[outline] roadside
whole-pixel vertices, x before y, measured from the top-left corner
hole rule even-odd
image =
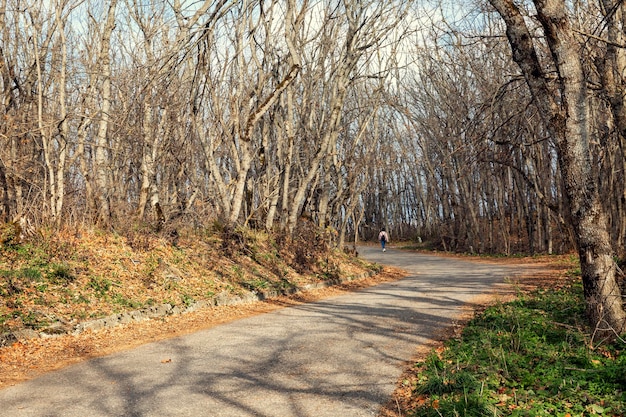
[[[91,229],[51,231],[44,230],[27,240],[19,239],[7,225],[0,225],[0,387],[4,387],[70,364],[124,350],[149,342],[169,338],[274,309],[278,304],[322,297],[334,291],[323,287],[346,281],[346,286],[372,285],[398,275],[397,271],[390,270],[386,273],[351,283],[356,278],[369,277],[381,267],[336,251],[326,251],[331,238],[304,224],[297,230],[292,241],[286,242],[275,235],[243,228],[230,229],[217,224],[205,231],[181,231],[175,240],[146,231],[128,231],[121,233]],[[299,289],[319,288],[302,295],[276,297],[280,294],[292,294]],[[270,298],[271,302],[253,303],[259,298]],[[192,313],[170,314],[197,309]]]
[[[398,268],[385,267],[380,273],[367,277],[324,288],[315,289],[287,296],[276,297],[253,303],[207,307],[188,313],[129,323],[115,327],[92,331],[87,331],[77,335],[69,334],[45,338],[22,340],[9,346],[0,348],[0,389],[31,379],[45,373],[63,368],[82,361],[131,349],[148,343],[185,335],[243,318],[266,313],[282,308],[317,301],[328,297],[340,295],[360,289],[400,279],[406,274]]]
[[[526,415],[567,417],[589,415],[620,416],[626,415],[626,387],[623,374],[626,358],[623,339],[614,341],[594,337],[594,328],[590,326],[586,315],[580,272],[573,259],[565,260],[571,264],[566,273],[552,273],[540,280],[541,284],[531,292],[524,291],[527,286],[521,285],[516,299],[500,298],[470,315],[471,321],[464,321],[450,330],[444,341],[434,343],[408,363],[393,396],[381,413],[380,417],[434,417],[458,415],[485,416],[489,415],[516,416]],[[525,280],[531,289],[537,285],[533,276]]]
[[[461,308],[457,317],[450,326],[440,331],[436,338],[425,344],[416,347],[411,359],[407,361],[401,376],[396,383],[396,388],[390,398],[382,407],[378,417],[405,417],[405,411],[414,409],[416,402],[421,401],[422,397],[414,395],[417,375],[415,364],[424,362],[428,355],[434,352],[442,352],[446,341],[459,337],[467,323],[488,308],[496,303],[504,303],[514,300],[521,294],[529,293],[540,288],[558,288],[567,282],[567,273],[576,266],[572,255],[548,255],[513,257],[485,257],[463,254],[439,253],[436,255],[444,258],[469,260],[474,263],[515,266],[519,268],[515,277],[509,281],[510,286],[504,291],[500,288],[474,297]]]
[[[87,357],[105,353],[137,344],[137,336],[143,334],[147,342],[152,337],[181,336],[87,362],[5,390],[0,392],[5,409],[17,415],[48,415],[51,410],[66,410],[60,415],[113,415],[149,415],[157,410],[163,415],[193,414],[194,407],[216,410],[214,415],[235,416],[294,416],[376,415],[380,407],[392,394],[394,383],[389,383],[400,375],[398,366],[414,355],[416,346],[429,345],[442,337],[441,329],[448,329],[459,321],[459,308],[470,303],[477,307],[476,297],[496,287],[501,294],[515,294],[515,289],[502,278],[517,276],[521,266],[468,261],[454,258],[402,252],[390,248],[383,259],[402,266],[409,275],[398,282],[399,273],[392,273],[388,283],[308,303],[318,297],[310,294],[253,305],[245,312],[238,305],[232,314],[243,319],[207,329],[202,317],[195,323],[205,330],[193,332],[192,325],[173,324],[172,318],[154,323],[171,332],[155,336],[140,323],[124,326],[121,330],[132,327],[136,330],[124,341],[120,336],[123,332],[108,333],[91,340],[76,340],[72,346]],[[373,246],[360,249],[362,257],[376,261],[381,254]],[[55,389],[60,383],[67,387],[61,394]],[[233,317],[226,314],[218,318],[226,322]],[[542,270],[536,264],[522,269]],[[51,395],[55,398],[54,405],[48,402]],[[338,289],[349,292],[353,287]]]

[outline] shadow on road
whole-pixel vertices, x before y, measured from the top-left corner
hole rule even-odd
[[[514,269],[389,250],[384,254],[372,248],[360,248],[361,256],[380,262],[389,262],[410,272],[405,279],[372,287],[348,294],[240,320],[187,336],[147,345],[127,352],[89,361],[0,392],[0,401],[7,415],[20,416],[280,416],[376,416],[379,408],[390,396],[404,364],[414,353],[416,347],[437,338],[440,331],[452,323],[461,306],[504,282],[504,278],[513,274]]]

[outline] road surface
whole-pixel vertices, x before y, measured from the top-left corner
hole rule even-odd
[[[376,416],[382,404],[389,399],[406,362],[414,355],[416,347],[433,340],[458,315],[463,304],[503,283],[505,278],[516,273],[512,267],[483,264],[389,249],[383,254],[379,247],[359,247],[360,257],[400,267],[409,271],[408,278],[347,294],[239,320],[186,336],[150,344],[125,352],[84,362],[0,391],[0,415],[15,417],[159,416],[302,417]]]

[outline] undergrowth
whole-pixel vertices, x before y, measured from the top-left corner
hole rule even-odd
[[[137,227],[126,230],[110,231],[95,229],[71,230],[42,230],[24,239],[13,224],[0,224],[0,334],[22,329],[46,330],[49,326],[60,323],[69,328],[78,322],[164,303],[185,307],[200,301],[215,302],[229,296],[252,292],[258,294],[291,293],[300,286],[342,278],[347,279],[362,275],[372,268],[371,264],[352,258],[333,248],[326,232],[311,225],[298,229],[292,238],[286,239],[280,235],[241,227],[231,228],[217,223],[202,230],[177,230],[173,240],[172,233],[157,233]]]
[[[522,296],[515,301],[490,307],[468,324],[460,338],[448,341],[445,347],[431,353],[426,360],[416,365],[416,384],[413,390],[414,409],[407,415],[419,417],[462,416],[554,416],[563,417],[586,416],[626,416],[626,345],[622,342],[592,347],[584,313],[584,303],[580,279],[570,278],[567,284],[557,289],[541,290]]]

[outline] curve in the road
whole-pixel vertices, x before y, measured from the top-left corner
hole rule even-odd
[[[440,330],[449,326],[464,303],[504,282],[504,278],[515,273],[515,269],[389,249],[384,253],[376,247],[359,247],[360,255],[367,259],[404,268],[410,273],[405,279],[372,287],[353,293],[243,319],[186,336],[143,346],[133,350],[85,362],[0,391],[0,414],[14,417],[155,416],[233,416],[300,417],[376,416],[380,407],[390,396],[406,362],[418,346],[435,338]]]

